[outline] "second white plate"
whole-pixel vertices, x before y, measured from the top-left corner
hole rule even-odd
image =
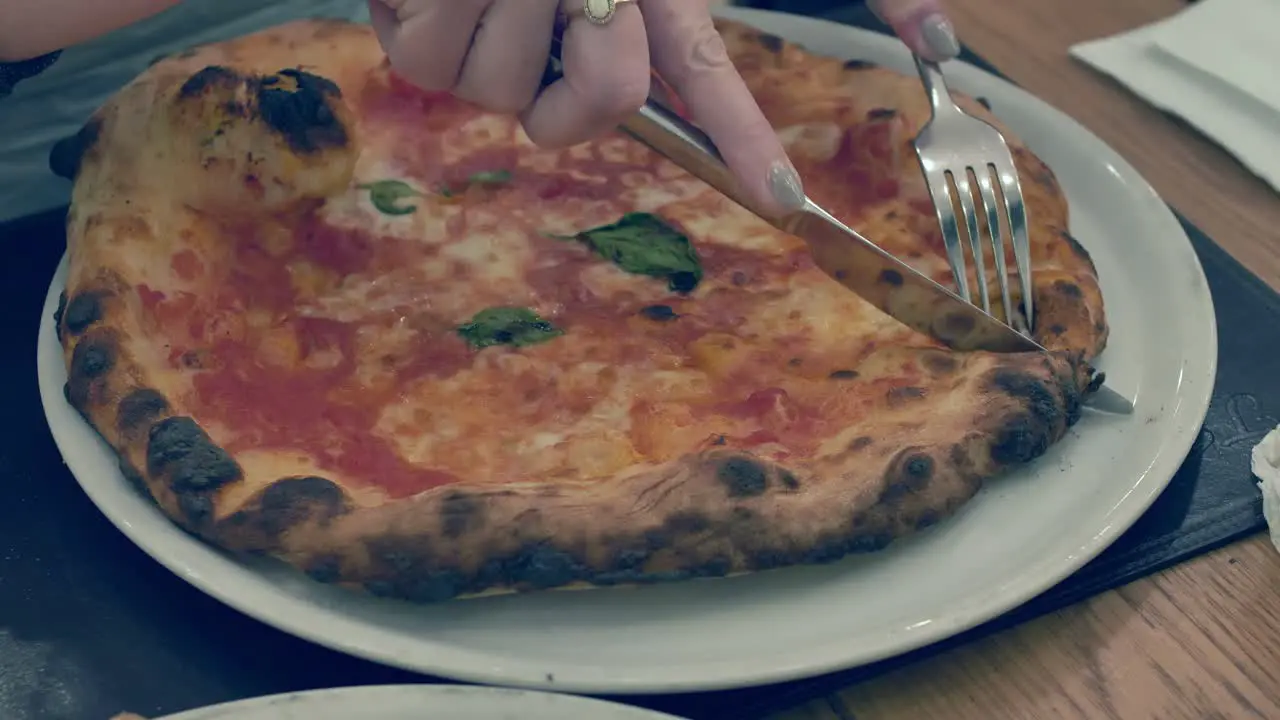
[[[673,716],[603,701],[553,693],[469,686],[429,685],[393,685],[350,687],[266,696],[186,711],[154,720],[680,720]]]
[[[232,560],[180,531],[124,481],[110,452],[63,399],[64,365],[50,319],[65,278],[61,268],[50,286],[39,342],[40,385],[49,424],[70,469],[101,511],[139,546],[182,578],[243,612],[300,637],[355,655],[416,671],[481,682],[597,693],[637,693],[703,690],[787,680],[870,662],[945,638],[1007,611],[1063,579],[1107,546],[1137,519],[1166,485],[1195,439],[1209,402],[1217,359],[1213,308],[1201,267],[1179,223],[1146,182],[1116,153],[1065,115],[1008,83],[970,66],[951,62],[946,69],[954,88],[990,99],[996,112],[1054,169],[1071,203],[1073,233],[1091,251],[1100,272],[1113,332],[1102,366],[1114,388],[1136,398],[1136,412],[1127,417],[1086,414],[1075,430],[1037,463],[990,484],[957,517],[887,551],[822,567],[794,568],[738,578],[642,588],[500,597],[421,607],[381,600],[316,584],[274,563]],[[736,9],[728,14],[829,55],[872,60],[911,73],[911,58],[898,41],[861,30],[789,15]]]

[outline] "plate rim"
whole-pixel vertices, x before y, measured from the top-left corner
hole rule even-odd
[[[1186,234],[1173,213],[1138,172],[1103,141],[1072,118],[1005,79],[977,67],[956,62],[1017,93],[1039,113],[1056,116],[1112,156],[1137,181],[1134,189],[1159,202],[1154,212],[1178,234],[1169,242],[1179,247],[1204,290],[1201,310],[1205,343],[1209,348],[1196,386],[1184,395],[1186,382],[1181,383],[1165,447],[1136,478],[1124,498],[1105,512],[1106,527],[1090,535],[1069,558],[1036,567],[1035,581],[1019,580],[1014,587],[960,605],[961,610],[942,614],[925,629],[897,634],[898,640],[874,649],[812,656],[799,661],[718,672],[710,677],[692,678],[670,674],[657,677],[624,678],[574,677],[573,668],[528,668],[534,662],[521,657],[504,664],[481,652],[436,642],[431,650],[408,657],[378,648],[376,641],[343,638],[293,619],[287,608],[299,605],[344,618],[376,633],[386,632],[363,619],[337,613],[305,600],[292,599],[286,608],[271,610],[255,607],[190,568],[184,552],[155,547],[140,537],[140,531],[111,507],[105,491],[100,494],[72,468],[49,412],[50,399],[62,400],[61,387],[47,388],[49,371],[37,360],[42,401],[54,438],[74,478],[100,511],[140,549],[184,580],[233,609],[280,630],[325,647],[371,661],[416,672],[463,680],[542,690],[639,695],[729,689],[811,677],[872,663],[940,641],[1006,613],[1055,585],[1093,559],[1142,516],[1169,483],[1196,440],[1210,404],[1218,360],[1217,329],[1212,300],[1202,266]],[[885,41],[882,34],[821,19],[770,11],[732,8],[718,11],[716,15],[740,19],[764,29],[775,23],[809,26],[816,32],[839,32],[871,44]],[[66,260],[65,254],[50,285],[39,333],[38,354],[52,332],[49,306],[55,302]],[[251,568],[222,553],[218,553],[238,569],[270,585],[270,581]],[[459,653],[473,655],[474,661],[456,662]],[[158,511],[153,511],[166,522],[171,522]]]
[[[153,720],[237,720],[242,712],[267,708],[276,703],[303,703],[290,709],[306,710],[313,705],[322,706],[329,702],[355,699],[376,702],[394,699],[409,694],[411,699],[423,702],[438,702],[444,698],[465,698],[464,702],[483,702],[490,698],[498,702],[508,703],[513,710],[522,708],[521,702],[534,695],[542,702],[564,704],[553,709],[557,711],[581,711],[581,718],[599,718],[606,711],[610,714],[601,720],[682,720],[678,717],[646,708],[623,704],[595,698],[523,688],[435,683],[398,683],[328,687],[255,696],[188,709],[158,717]],[[441,713],[452,712],[448,706],[439,709]],[[494,710],[508,709],[505,705]],[[447,716],[441,715],[440,720],[446,720]]]

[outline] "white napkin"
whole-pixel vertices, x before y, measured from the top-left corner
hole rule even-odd
[[[1261,442],[1253,448],[1251,458],[1252,472],[1261,481],[1257,484],[1262,494],[1264,516],[1269,527],[1272,543],[1280,551],[1280,426],[1265,436]]]
[[[1069,51],[1072,56],[1109,75],[1153,105],[1181,117],[1215,141],[1275,189],[1280,190],[1280,43],[1275,42],[1280,31],[1280,3],[1276,0],[1202,0],[1169,18],[1122,34],[1074,45]]]

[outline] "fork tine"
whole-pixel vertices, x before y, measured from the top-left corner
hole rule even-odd
[[[964,247],[963,249],[951,200],[950,189],[945,172],[940,170],[925,172],[925,177],[935,208],[948,261],[956,281],[959,296],[967,302],[972,302],[967,276]]]
[[[1011,161],[1006,165],[1002,163],[994,166],[999,178],[1012,240],[1014,256],[1017,267],[1022,293],[1026,328],[1028,332],[1034,331],[1034,320],[1035,314],[1032,284],[1031,261],[1026,212],[1017,171]]]
[[[975,169],[979,190],[986,216],[996,271],[1006,322],[1013,325],[1013,304],[1008,282],[1005,252],[1005,242],[1004,233],[999,222],[1000,205],[992,181],[993,165]]]
[[[978,219],[969,178],[968,168],[961,167],[958,172],[952,172],[967,232],[974,265],[978,292],[984,312],[990,313],[990,302],[985,261],[982,246],[982,239],[979,233]]]

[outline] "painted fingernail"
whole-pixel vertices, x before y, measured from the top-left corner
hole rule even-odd
[[[772,167],[768,176],[769,187],[774,199],[788,211],[798,210],[805,205],[805,193],[799,176],[795,169],[788,162],[778,161]]]
[[[937,55],[937,59],[941,60],[952,59],[958,55],[961,48],[953,27],[950,21],[943,14],[932,14],[923,19],[920,26],[921,36],[930,49]]]

